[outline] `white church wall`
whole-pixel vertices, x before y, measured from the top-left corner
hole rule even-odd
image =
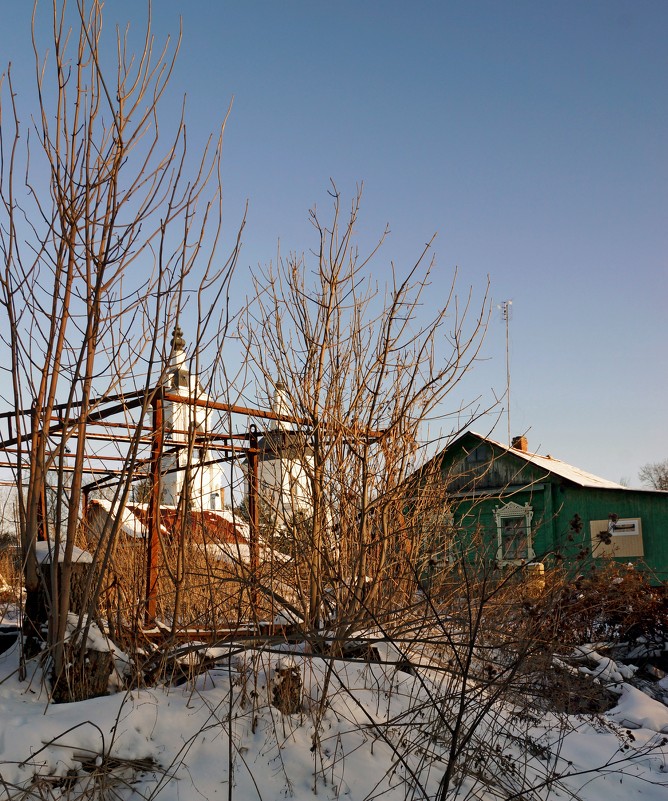
[[[209,396],[202,390],[197,378],[189,373],[184,342],[180,331],[177,327],[174,334],[171,362],[166,381],[166,390],[171,394],[183,397],[183,402],[166,400],[163,405],[163,416],[165,435],[164,450],[168,451],[178,445],[184,445],[173,453],[165,453],[161,463],[163,504],[178,505],[187,480],[190,485],[189,507],[197,511],[221,509],[223,501],[222,484],[223,472],[220,464],[206,464],[212,457],[206,448],[195,445],[189,455],[189,442],[193,432],[194,436],[209,433],[212,423],[212,410],[205,407],[188,403],[189,398],[206,402]]]
[[[284,457],[280,458],[262,460],[259,464],[258,471],[259,489],[261,498],[278,517],[288,521],[294,514],[299,512],[308,514],[312,507],[309,479],[309,459],[297,459]]]

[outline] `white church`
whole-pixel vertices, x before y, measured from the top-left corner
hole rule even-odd
[[[276,383],[271,411],[278,416],[271,424],[268,431],[258,440],[259,456],[258,473],[259,495],[267,513],[277,525],[289,525],[295,517],[301,515],[308,516],[312,509],[311,478],[314,464],[312,449],[308,446],[306,434],[289,421],[290,413],[286,388],[280,381]]]
[[[167,395],[183,397],[183,402],[167,399],[163,402],[164,442],[161,466],[162,502],[164,506],[177,506],[184,492],[188,492],[188,508],[192,511],[213,511],[222,509],[224,500],[223,472],[213,453],[193,440],[212,431],[212,410],[201,404],[209,400],[190,364],[182,332],[177,324],[173,335],[170,361],[165,378],[164,388]],[[258,441],[259,455],[258,464],[259,496],[265,510],[278,525],[288,525],[298,515],[308,515],[312,508],[310,478],[312,474],[313,458],[304,433],[292,423],[286,388],[281,382],[277,382],[271,407],[277,417]],[[200,405],[188,403],[186,399],[198,399]],[[247,478],[246,463],[241,465]]]
[[[162,504],[169,506],[177,506],[184,492],[188,494],[187,507],[193,511],[221,510],[223,503],[223,472],[214,455],[204,446],[195,442],[195,437],[211,432],[212,410],[205,406],[165,399],[163,406],[164,436],[163,453],[161,464]],[[182,331],[177,324],[173,334],[171,357],[164,385],[165,393],[205,402],[210,398],[203,390],[196,375],[190,373]]]

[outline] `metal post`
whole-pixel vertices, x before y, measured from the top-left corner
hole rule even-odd
[[[511,411],[510,407],[511,393],[511,385],[509,347],[509,322],[511,317],[512,305],[512,300],[502,301],[500,306],[502,318],[505,323],[506,364],[506,377],[507,381],[506,392],[507,414],[507,425],[508,447],[512,446],[511,423]]]
[[[258,465],[259,459],[257,430],[255,426],[251,425],[249,431],[249,449],[247,458],[248,468],[248,505],[250,536],[250,556],[251,588],[250,595],[253,611],[257,610],[257,590],[256,583],[259,560],[259,472]]]
[[[151,491],[149,499],[147,557],[146,574],[146,598],[145,621],[147,626],[155,625],[157,613],[157,589],[160,525],[161,487],[161,460],[163,444],[163,402],[161,394],[156,394],[153,404],[153,422],[151,456]]]

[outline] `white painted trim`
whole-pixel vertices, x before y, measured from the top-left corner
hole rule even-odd
[[[535,557],[535,552],[533,548],[533,532],[531,526],[533,515],[533,508],[526,502],[524,506],[511,502],[501,507],[495,507],[494,516],[497,528],[497,551],[496,558],[499,565],[520,565],[524,563],[532,561]],[[504,559],[503,546],[504,520],[520,519],[524,518],[524,522],[527,544],[527,553],[526,557],[515,559]]]

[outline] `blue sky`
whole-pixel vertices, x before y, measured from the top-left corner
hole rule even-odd
[[[668,457],[666,410],[668,391],[668,165],[665,152],[668,139],[668,5],[662,0],[607,0],[603,2],[305,2],[216,2],[155,0],[154,11],[156,36],[176,31],[183,17],[183,42],[172,89],[175,104],[185,92],[191,131],[202,137],[219,123],[233,97],[235,101],[225,134],[224,177],[226,228],[230,236],[248,200],[249,211],[237,285],[240,300],[248,288],[247,269],[275,258],[279,238],[282,251],[307,249],[314,243],[306,212],[315,204],[325,208],[330,178],[346,198],[365,182],[360,241],[369,245],[388,223],[392,233],[373,268],[379,280],[389,273],[390,261],[406,269],[436,231],[436,268],[430,293],[435,303],[447,291],[456,265],[462,293],[482,294],[489,274],[493,303],[513,299],[511,327],[512,431],[527,434],[530,447],[614,480],[625,478],[635,485],[640,465]],[[505,330],[495,309],[481,359],[462,388],[464,396],[489,399],[505,390]],[[27,43],[30,2],[4,4],[0,48],[4,61],[12,60],[18,91],[29,92],[33,66]],[[138,1],[108,0],[107,18],[129,19],[139,31],[144,15]],[[504,441],[507,427],[503,417],[493,435]],[[495,422],[490,419],[474,426],[486,432]]]

